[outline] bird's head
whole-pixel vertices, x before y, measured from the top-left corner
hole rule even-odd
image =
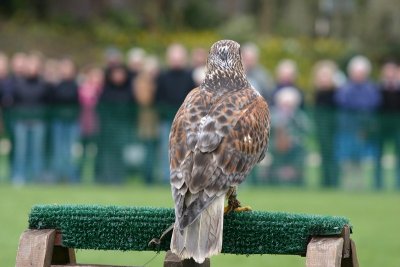
[[[230,40],[222,40],[213,44],[210,50],[207,63],[208,68],[215,68],[223,70],[236,69],[241,67],[242,65],[240,51],[240,46],[237,42]]]
[[[208,55],[206,77],[201,86],[211,89],[217,89],[222,87],[225,89],[238,89],[248,87],[249,84],[246,78],[242,63],[239,43],[231,40],[220,40],[213,44]]]

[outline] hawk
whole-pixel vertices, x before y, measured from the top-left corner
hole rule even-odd
[[[171,251],[183,259],[193,258],[196,262],[201,263],[207,258],[220,252],[222,248],[223,217],[225,212],[244,209],[236,198],[236,188],[247,176],[255,164],[263,159],[267,146],[270,126],[268,105],[264,99],[250,84],[246,77],[242,64],[239,44],[231,40],[221,40],[212,45],[207,60],[207,69],[205,78],[199,87],[192,90],[188,95],[175,116],[170,134],[169,146],[171,188],[175,207],[175,220],[171,242]],[[225,196],[228,198],[228,206],[224,209]]]

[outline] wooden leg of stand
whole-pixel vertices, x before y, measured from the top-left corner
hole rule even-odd
[[[306,262],[306,267],[339,267],[341,266],[343,247],[343,243],[344,241],[342,237],[313,237],[309,243],[307,247]]]
[[[52,264],[60,264],[58,265],[65,264],[75,264],[76,262],[76,258],[74,249],[72,248],[63,247],[62,244],[62,234],[58,231],[56,231],[56,235],[54,241],[54,246],[52,258]]]
[[[75,264],[76,262],[75,253],[74,249],[70,248],[63,247],[59,246],[54,246],[52,259],[51,262],[53,264],[61,265],[62,264]]]
[[[16,263],[15,267],[49,267],[51,263],[51,260],[53,252],[55,234],[55,230],[49,229],[42,230],[28,230],[24,232],[21,236],[17,254]]]
[[[359,267],[359,264],[357,256],[356,247],[354,241],[350,239],[350,256],[347,258],[343,258],[342,263],[342,267]]]

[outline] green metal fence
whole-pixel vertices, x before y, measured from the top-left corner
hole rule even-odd
[[[80,108],[76,106],[58,106],[2,109],[0,150],[1,180],[17,184],[34,183],[95,183],[117,184],[137,180],[148,184],[161,183],[168,184],[168,137],[171,123],[176,109],[161,107],[149,107],[141,108],[134,105],[100,105],[94,110]],[[268,153],[265,158],[253,171],[245,183],[284,186],[330,187],[365,189],[389,189],[400,188],[400,114],[393,114],[353,112],[320,108],[299,111],[294,114],[280,114],[272,108],[272,129]]]

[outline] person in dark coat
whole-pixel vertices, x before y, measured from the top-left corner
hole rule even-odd
[[[170,107],[176,111],[183,102],[188,93],[194,88],[196,87],[195,83],[192,77],[191,72],[187,67],[187,51],[182,45],[178,44],[172,44],[167,50],[166,61],[167,59],[167,69],[161,72],[157,80],[156,102]]]
[[[339,167],[335,153],[335,148],[334,141],[337,127],[336,122],[336,105],[335,101],[336,85],[334,79],[337,69],[336,65],[333,61],[325,60],[316,63],[313,74],[315,110],[314,115],[317,139],[321,158],[321,185],[324,187],[337,187],[339,184]]]
[[[382,67],[381,72],[381,80],[379,84],[379,87],[382,100],[381,106],[381,110],[388,113],[391,112],[399,112],[400,110],[400,68],[398,64],[394,61],[390,61],[385,63]]]
[[[100,104],[97,109],[100,122],[98,137],[98,151],[95,169],[96,175],[95,180],[101,183],[116,184],[121,183],[126,177],[127,165],[123,158],[124,152],[128,145],[132,140],[133,136],[134,114],[133,116],[134,100],[128,71],[125,65],[119,65],[111,66],[106,73],[104,86],[100,98]]]
[[[100,98],[100,102],[104,103],[113,104],[129,103],[133,102],[133,96],[131,88],[131,84],[128,69],[124,65],[121,64],[110,67],[105,74],[105,83]]]
[[[48,94],[46,85],[41,77],[42,63],[42,59],[39,54],[33,53],[26,58],[24,76],[15,76],[13,82],[13,100],[12,121],[13,135],[12,182],[15,184],[22,184],[33,180],[40,181],[43,176],[45,168],[45,140],[46,136],[45,113],[45,105]]]
[[[162,71],[158,77],[156,84],[156,94],[155,101],[163,116],[162,118],[160,136],[160,143],[162,154],[161,165],[164,183],[169,181],[169,164],[168,157],[164,156],[168,154],[168,142],[171,125],[175,114],[189,92],[196,87],[191,71],[187,67],[188,60],[187,59],[187,50],[180,44],[172,44],[167,49],[166,57],[167,67],[166,69]]]
[[[382,101],[380,108],[381,110],[380,119],[379,158],[381,159],[384,153],[384,148],[393,141],[394,146],[395,160],[395,177],[397,189],[400,189],[400,125],[399,121],[400,113],[400,66],[394,61],[388,61],[381,67],[381,79],[379,85],[379,90],[381,95]],[[379,178],[382,174],[382,169],[380,164],[376,174]]]
[[[50,133],[51,137],[50,158],[50,177],[53,182],[66,181],[75,183],[79,181],[78,166],[74,157],[73,152],[73,148],[78,142],[79,138],[78,115],[79,108],[78,101],[78,85],[76,81],[76,67],[71,59],[66,58],[59,61],[58,65],[60,81],[53,87],[49,93],[49,102],[51,103],[50,112],[51,122]]]

